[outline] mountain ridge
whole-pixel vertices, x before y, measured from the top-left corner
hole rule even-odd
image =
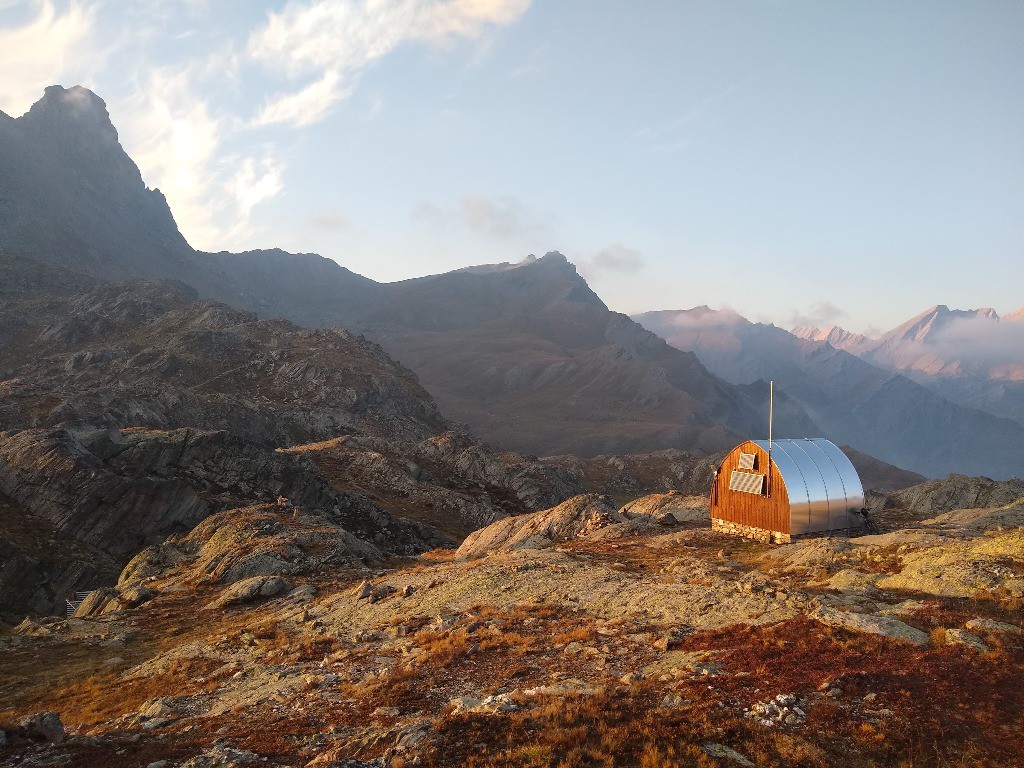
[[[1024,426],[1024,325],[1019,324],[1024,312],[1018,310],[1002,317],[992,308],[965,310],[951,309],[945,305],[936,305],[865,345],[848,349],[864,360],[889,370],[901,373],[952,401],[1011,419]]]
[[[710,374],[695,355],[672,347],[624,315],[610,311],[563,255],[556,252],[514,264],[484,265],[392,283],[377,283],[317,254],[289,254],[279,249],[210,254],[193,251],[180,234],[161,194],[146,188],[136,166],[121,148],[102,99],[84,89],[52,86],[25,116],[4,123],[4,130],[22,144],[0,152],[0,164],[23,172],[36,162],[40,175],[34,186],[13,174],[0,192],[13,200],[24,187],[32,200],[0,210],[0,232],[17,248],[31,247],[38,258],[90,275],[177,279],[196,288],[200,296],[265,316],[281,316],[311,327],[343,325],[367,336],[416,372],[443,409],[488,440],[529,453],[577,453],[584,455],[670,448],[715,452],[744,437],[763,433],[768,389],[752,376],[736,386]],[[95,195],[97,181],[82,194],[64,194],[44,203],[28,224],[11,213],[33,208],[45,183],[60,188],[63,177],[45,160],[53,143],[62,144],[70,127],[84,122],[88,130],[55,151],[73,156],[81,175],[124,187],[115,195]],[[796,434],[821,433],[817,417],[780,391],[777,425]],[[57,126],[33,139],[17,126],[51,121]],[[146,209],[159,220],[154,227],[132,219],[134,211]],[[51,234],[76,245],[70,250],[52,247]],[[124,199],[129,205],[102,209],[103,200]],[[118,171],[104,172],[102,158]]]
[[[1024,467],[1024,428],[1010,420],[953,403],[903,375],[881,367],[823,341],[801,338],[775,326],[752,323],[731,310],[720,312],[701,307],[690,310],[638,314],[637,320],[682,348],[692,349],[713,372],[734,383],[772,378],[834,439],[891,463],[928,476],[939,476],[965,468],[967,474],[1019,475]]]

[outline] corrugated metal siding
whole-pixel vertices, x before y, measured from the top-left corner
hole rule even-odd
[[[811,530],[811,502],[803,469],[798,461],[787,451],[779,446],[777,442],[773,442],[772,461],[782,481],[778,484],[785,487],[789,508],[785,513],[789,518],[789,527],[786,532],[796,535],[807,533]],[[767,441],[764,450],[767,455]]]
[[[864,490],[858,474],[849,459],[837,446],[823,438],[773,440],[772,457],[782,475],[791,499],[806,496],[806,510],[796,504],[792,504],[793,533],[799,533],[807,519],[805,532],[819,532],[860,526],[860,518],[854,512],[864,506]],[[753,442],[766,452],[769,442],[760,440]]]

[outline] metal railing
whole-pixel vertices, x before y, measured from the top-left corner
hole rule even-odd
[[[66,617],[71,618],[79,606],[91,592],[91,590],[85,591],[76,591],[66,598]]]

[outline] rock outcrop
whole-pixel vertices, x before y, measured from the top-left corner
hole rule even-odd
[[[984,477],[972,477],[956,474],[952,474],[943,479],[930,481],[897,491],[889,495],[888,506],[905,509],[912,509],[919,513],[937,513],[960,509],[997,507],[1009,504],[1024,498],[1024,481],[1016,478],[1005,481],[997,481]]]
[[[454,432],[446,432],[412,445],[365,436],[349,435],[334,439],[280,450],[312,459],[336,487],[357,489],[377,504],[399,516],[432,524],[460,540],[472,531],[503,517],[551,507],[583,491],[583,485],[562,469],[529,456],[499,451]]]
[[[490,553],[523,549],[543,549],[557,544],[590,537],[606,527],[629,523],[632,518],[618,511],[606,496],[594,494],[586,494],[574,497],[549,510],[503,519],[469,535],[456,552],[457,556],[468,558],[480,557]]]
[[[962,542],[951,542],[941,547],[927,548],[904,554],[900,573],[886,576],[878,582],[878,587],[939,596],[967,598],[983,596],[994,597],[1000,592],[1015,600],[1024,600],[1024,575],[1017,570],[1024,561],[1024,528],[1003,532],[993,531],[989,535]]]
[[[710,523],[709,499],[703,495],[687,495],[677,492],[669,492],[661,494],[651,494],[637,499],[624,505],[620,511],[627,516],[645,515],[658,520],[664,520],[666,516],[670,516],[672,521],[692,523],[705,522]]]
[[[181,283],[139,281],[118,285],[101,285],[84,294],[67,296],[56,303],[42,296],[22,310],[21,344],[0,352],[0,393],[12,417],[5,422],[6,429],[62,424],[120,427],[227,429],[237,436],[266,445],[292,445],[354,432],[415,443],[451,427],[411,371],[392,361],[378,346],[340,329],[309,331],[283,321],[258,321],[254,315],[198,299],[195,290]]]
[[[410,553],[442,545],[449,541],[434,528],[395,517],[360,495],[336,489],[311,461],[303,457],[275,452],[225,433],[181,429],[168,432],[148,430],[73,430],[61,429],[0,433],[0,493],[30,518],[41,522],[53,542],[73,542],[84,562],[72,584],[43,568],[18,568],[7,562],[0,574],[0,585],[7,585],[3,600],[8,616],[29,606],[59,609],[68,591],[97,586],[100,575],[110,579],[110,564],[125,563],[141,548],[164,540],[168,535],[186,533],[212,513],[258,502],[287,505],[320,516],[368,544],[350,543],[349,550],[373,557],[375,552]],[[25,548],[7,544],[23,562],[33,556]]]

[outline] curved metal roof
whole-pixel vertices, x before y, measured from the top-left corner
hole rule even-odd
[[[865,494],[859,475],[850,460],[835,444],[824,438],[774,439],[771,444],[771,456],[785,483],[790,503],[791,533],[797,534],[858,527],[862,520],[854,514],[865,505]],[[767,452],[769,448],[768,440],[755,440],[754,443]]]

